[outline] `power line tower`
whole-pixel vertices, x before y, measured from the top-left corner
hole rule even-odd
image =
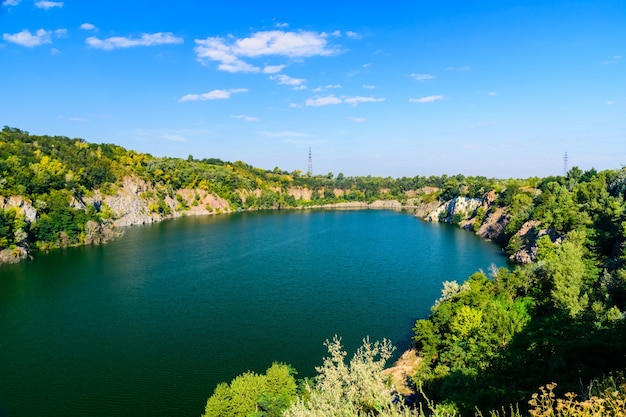
[[[308,167],[307,174],[308,176],[312,176],[312,156],[311,149],[309,146],[308,161]]]
[[[565,152],[563,160],[564,161],[563,170],[563,175],[566,176],[567,176],[568,168],[568,156],[567,152]]]

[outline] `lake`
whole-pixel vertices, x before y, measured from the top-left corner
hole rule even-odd
[[[289,363],[299,371],[299,377],[312,376],[326,354],[323,341],[340,335],[350,356],[367,335],[373,340],[389,338],[399,351],[408,347],[415,319],[426,317],[445,280],[462,281],[479,269],[487,270],[491,263],[504,267],[508,262],[497,246],[451,225],[425,222],[403,212],[376,210],[338,211],[308,210],[257,212],[215,216],[182,218],[153,225],[126,228],[124,236],[105,245],[57,250],[16,265],[0,265],[0,416],[18,417],[33,416],[199,416],[216,385],[248,370],[263,372],[275,361]]]

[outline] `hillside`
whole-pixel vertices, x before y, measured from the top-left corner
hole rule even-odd
[[[321,206],[394,208],[409,207],[437,207],[436,198],[443,193],[454,194],[459,178],[471,184],[471,197],[480,197],[495,181],[484,178],[446,177],[421,177],[396,179],[375,177],[346,177],[342,174],[309,176],[297,171],[289,173],[276,168],[270,171],[252,167],[241,161],[227,162],[215,158],[201,159],[158,158],[109,144],[93,144],[80,139],[31,135],[18,129],[6,127],[0,132],[0,262],[17,262],[37,251],[75,245],[102,243],[119,234],[120,226],[151,223],[178,216],[215,214],[246,210],[301,208]]]
[[[416,321],[412,340],[420,358],[408,382],[420,395],[409,400],[421,403],[435,415],[473,415],[476,409],[486,412],[515,406],[509,415],[619,415],[626,410],[626,386],[622,372],[626,369],[626,203],[626,168],[603,171],[572,169],[563,177],[497,180],[480,177],[449,176],[402,178],[323,176],[254,168],[238,160],[158,158],[107,144],[92,144],[80,139],[31,135],[18,129],[5,127],[0,134],[0,262],[14,262],[44,250],[73,245],[98,244],[115,237],[124,226],[156,222],[177,216],[218,214],[244,210],[302,208],[322,206],[406,209],[427,220],[451,223],[498,243],[516,264],[515,268],[475,272],[466,282],[443,281],[442,296],[432,308],[430,317]],[[285,409],[288,415],[319,415],[317,407],[326,407],[326,414],[347,406],[357,415],[424,415],[420,410],[402,405],[402,398],[389,396],[390,388],[380,372],[392,349],[387,342],[365,345],[348,366],[342,365],[346,355],[337,341],[328,342],[330,356],[320,368],[320,376],[299,391],[293,389],[293,370],[280,366],[272,369],[289,388],[284,392],[268,393],[267,376],[256,375],[247,406],[264,415],[280,415]],[[207,402],[207,416],[224,406],[234,415],[241,415],[225,383]],[[567,392],[576,392],[583,402],[562,396]],[[330,390],[329,377],[337,383],[343,391]],[[588,406],[601,411],[595,414],[579,411]]]

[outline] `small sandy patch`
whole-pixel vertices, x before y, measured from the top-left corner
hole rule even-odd
[[[409,378],[414,375],[422,359],[422,358],[417,355],[417,351],[414,349],[409,349],[403,353],[393,366],[384,370],[382,374],[391,376],[392,383],[398,393],[404,396],[415,394],[413,388],[407,383]]]

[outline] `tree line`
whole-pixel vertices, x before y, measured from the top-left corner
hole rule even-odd
[[[600,406],[623,410],[626,387],[622,373],[626,368],[626,209],[626,168],[604,171],[572,169],[565,176],[501,180],[459,175],[405,178],[353,177],[332,174],[309,176],[297,171],[265,170],[240,162],[205,159],[158,158],[110,144],[92,144],[80,139],[34,135],[6,126],[0,133],[0,197],[20,196],[37,211],[33,222],[16,206],[0,208],[0,250],[23,245],[42,249],[86,243],[90,224],[104,225],[111,220],[112,212],[106,205],[82,204],[93,192],[113,193],[128,175],[148,182],[155,190],[153,209],[167,215],[171,207],[161,204],[167,196],[175,199],[180,188],[204,190],[228,201],[231,211],[281,208],[350,201],[368,202],[378,199],[445,201],[457,197],[485,198],[491,192],[496,200],[462,216],[465,227],[478,231],[498,210],[504,211],[505,226],[497,241],[509,255],[525,248],[532,252],[532,263],[504,269],[477,272],[462,283],[444,282],[441,297],[432,308],[430,315],[415,322],[412,339],[423,360],[411,379],[418,395],[410,401],[393,394],[379,370],[390,356],[388,342],[366,343],[348,363],[338,340],[328,342],[329,353],[315,379],[298,381],[290,366],[276,363],[262,375],[250,373],[217,389],[207,403],[206,416],[216,407],[219,415],[472,415],[477,412],[513,415],[568,415],[559,412]],[[310,191],[311,198],[296,198],[288,192],[295,187]],[[532,225],[530,233],[520,234],[521,227]],[[577,392],[582,401],[575,401],[567,392]],[[429,194],[415,193],[430,186]],[[186,210],[184,200],[175,210]],[[234,400],[246,398],[245,407]]]
[[[534,224],[534,261],[528,264],[476,272],[464,282],[444,281],[441,298],[432,307],[430,316],[417,321],[413,329],[413,342],[421,357],[420,365],[409,378],[417,394],[411,398],[403,398],[393,391],[389,381],[380,371],[391,349],[386,340],[375,348],[368,340],[349,363],[337,339],[328,343],[330,357],[325,358],[314,379],[301,381],[282,410],[274,414],[260,404],[244,413],[238,413],[237,396],[221,398],[233,406],[229,415],[344,416],[469,416],[480,415],[503,416],[626,416],[626,324],[624,318],[626,306],[626,168],[600,172],[593,169],[585,172],[573,167],[566,176],[521,180],[504,180],[496,184],[497,198],[489,208],[467,214],[466,219],[475,231],[499,209],[505,209],[506,226],[499,243],[511,254],[533,237],[517,233],[524,224]],[[458,196],[467,185],[455,178],[458,185],[450,196]],[[213,395],[207,403],[206,416],[210,415],[217,400]]]
[[[496,184],[496,180],[479,177],[450,176],[430,177],[417,176],[413,178],[352,177],[332,174],[309,176],[300,171],[286,172],[277,167],[271,170],[256,168],[241,161],[230,162],[214,158],[195,159],[191,155],[186,159],[153,156],[125,149],[113,144],[94,144],[79,138],[33,135],[19,129],[5,126],[0,133],[0,196],[6,198],[13,196],[24,198],[38,212],[36,221],[27,220],[19,209],[0,207],[0,250],[20,246],[35,250],[90,243],[88,223],[105,226],[113,220],[114,214],[106,204],[85,204],[85,199],[97,192],[103,195],[115,195],[125,177],[137,178],[151,185],[152,190],[143,196],[150,201],[149,210],[164,217],[171,215],[173,211],[189,210],[189,203],[181,200],[178,190],[190,189],[211,194],[226,201],[231,211],[291,208],[347,202],[371,202],[378,199],[394,199],[406,203],[409,198],[407,192],[431,186],[439,191],[427,197],[433,199],[462,195],[478,197]],[[289,191],[301,189],[309,192],[306,197],[297,198]],[[173,207],[165,203],[167,198],[178,199],[179,204]]]

